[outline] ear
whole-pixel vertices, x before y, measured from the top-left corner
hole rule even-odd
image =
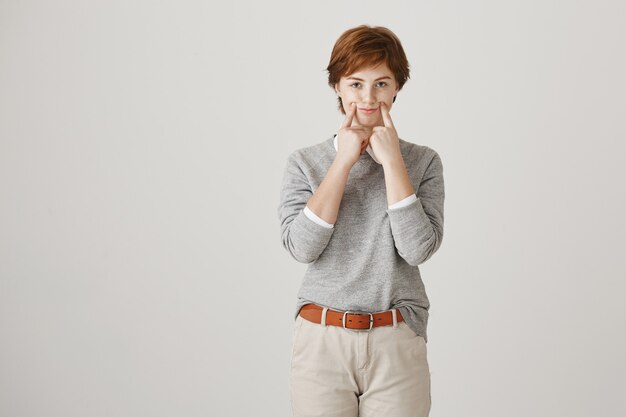
[[[335,93],[338,94],[339,94],[340,90],[339,92],[339,83],[337,83],[334,85]]]

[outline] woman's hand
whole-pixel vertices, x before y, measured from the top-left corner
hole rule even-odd
[[[360,156],[368,146],[370,138],[372,134],[372,128],[363,126],[351,126],[357,107],[355,103],[351,103],[350,111],[346,115],[346,117],[339,130],[337,140],[337,145],[338,149],[336,159],[340,159],[346,163],[351,167],[359,160]]]
[[[399,139],[386,105],[384,102],[380,102],[379,106],[382,115],[384,126],[374,126],[373,131],[369,139],[369,143],[378,160],[384,165],[388,164],[399,159],[402,160],[402,156],[400,150]]]

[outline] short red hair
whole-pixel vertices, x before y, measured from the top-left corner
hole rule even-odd
[[[346,31],[338,38],[332,51],[330,61],[326,69],[328,73],[328,84],[334,89],[336,84],[340,81],[341,77],[352,74],[362,68],[372,67],[385,62],[394,75],[400,91],[409,78],[409,64],[400,41],[392,31],[385,27],[377,26],[361,25]],[[338,97],[338,107],[342,114],[345,114],[342,103],[341,97]]]

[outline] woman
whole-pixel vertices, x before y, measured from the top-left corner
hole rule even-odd
[[[444,184],[441,158],[432,148],[400,139],[390,115],[392,104],[409,76],[409,66],[400,41],[388,28],[362,25],[343,33],[335,44],[328,67],[330,85],[337,93],[340,110],[346,117],[336,134],[320,143],[296,150],[289,155],[283,180],[278,211],[283,245],[295,260],[309,264],[298,294],[293,332],[290,382],[293,416],[347,417],[352,416],[428,416],[431,407],[430,378],[426,346],[429,303],[418,266],[430,258],[440,247],[443,235]]]

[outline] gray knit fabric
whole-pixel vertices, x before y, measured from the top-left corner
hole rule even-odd
[[[296,261],[308,264],[298,295],[294,319],[303,305],[312,302],[339,311],[377,312],[395,308],[400,310],[409,327],[427,340],[427,325],[430,305],[418,266],[428,260],[442,244],[444,217],[444,185],[442,160],[434,149],[399,139],[400,147],[410,179],[416,191],[417,200],[406,206],[394,209],[388,208],[383,168],[366,151],[351,169],[334,227],[328,228],[316,223],[302,212],[307,202],[324,178],[336,155],[333,143],[334,136],[317,144],[295,150],[288,157],[281,188],[278,215],[283,246]]]

